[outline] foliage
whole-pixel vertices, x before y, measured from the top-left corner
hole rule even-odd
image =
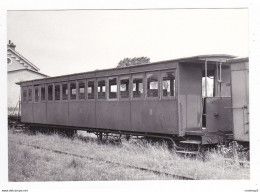
[[[125,58],[118,63],[117,68],[119,68],[131,66],[143,64],[147,64],[150,63],[150,58],[146,57],[135,57],[133,58]]]

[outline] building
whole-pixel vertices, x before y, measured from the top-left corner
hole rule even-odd
[[[18,104],[20,96],[20,86],[14,83],[21,81],[36,79],[44,78],[48,76],[39,72],[39,68],[37,67],[24,57],[15,50],[16,45],[15,45],[9,40],[8,44],[7,45],[7,56],[8,86],[8,113],[9,115],[16,114],[18,111]]]

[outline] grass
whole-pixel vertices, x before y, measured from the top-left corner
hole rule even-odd
[[[205,162],[200,158],[192,158],[180,156],[168,149],[166,144],[162,143],[158,143],[152,144],[139,140],[132,139],[128,141],[122,140],[119,144],[112,141],[105,144],[99,144],[95,138],[87,137],[74,137],[73,139],[59,136],[60,135],[45,135],[41,134],[31,135],[23,133],[19,133],[9,130],[9,181],[78,181],[101,180],[145,180],[174,179],[165,175],[160,175],[114,164],[107,163],[101,160],[117,162],[127,165],[136,166],[179,175],[192,177],[196,179],[249,179],[250,168],[240,166],[236,161],[226,162],[222,153],[218,150],[207,153]],[[55,153],[50,151],[29,147],[21,144],[27,144],[66,152],[74,154],[86,156],[94,158],[96,160],[87,159],[64,154]]]

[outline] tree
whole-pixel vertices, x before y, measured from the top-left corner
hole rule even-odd
[[[135,57],[133,58],[125,58],[118,63],[117,68],[119,68],[131,66],[143,64],[147,64],[150,63],[150,58],[146,57]]]

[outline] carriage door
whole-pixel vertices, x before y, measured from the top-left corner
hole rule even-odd
[[[248,63],[235,63],[231,65],[232,90],[232,103],[233,117],[234,129],[233,136],[235,140],[244,141],[249,141],[249,106],[248,85],[248,74],[249,72],[248,67]]]

